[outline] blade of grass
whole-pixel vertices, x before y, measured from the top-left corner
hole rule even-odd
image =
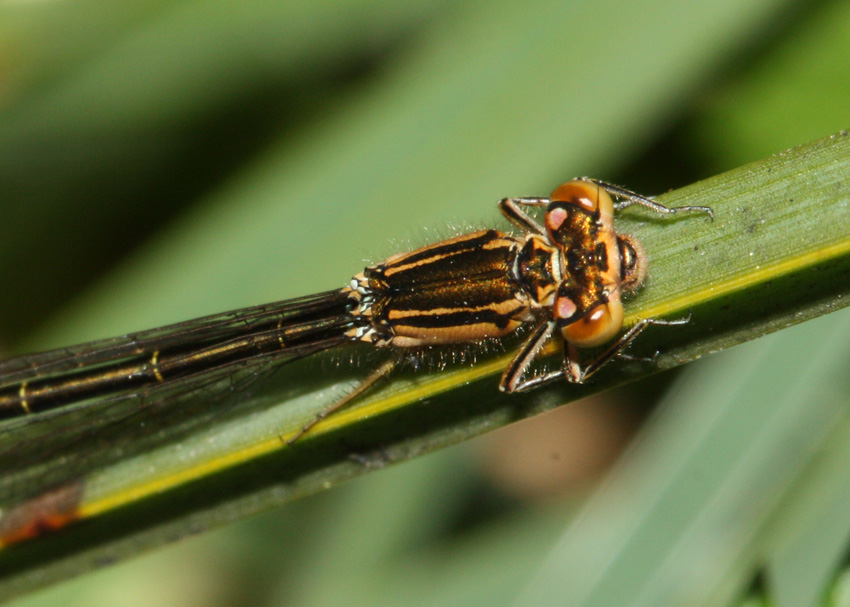
[[[813,607],[823,604],[827,589],[844,559],[850,539],[850,518],[847,514],[847,505],[850,499],[850,424],[845,419],[818,448],[817,456],[800,479],[788,492],[787,504],[775,515],[776,521],[765,532],[769,549],[766,567],[766,578],[768,595],[778,607]],[[837,402],[846,407],[850,398],[845,390]]]

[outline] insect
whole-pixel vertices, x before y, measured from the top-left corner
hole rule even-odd
[[[642,319],[623,334],[623,295],[638,288],[646,277],[647,259],[639,242],[614,230],[614,212],[635,204],[664,215],[695,210],[713,216],[711,208],[695,206],[668,207],[630,191],[594,179],[578,178],[557,187],[549,198],[507,198],[498,203],[503,214],[519,231],[516,235],[491,229],[465,234],[389,258],[358,273],[344,288],[295,299],[227,312],[156,329],[25,356],[0,362],[0,435],[18,421],[15,431],[31,433],[25,452],[0,448],[0,501],[12,500],[11,507],[0,516],[0,547],[62,527],[78,518],[84,480],[74,465],[74,456],[82,461],[80,470],[92,469],[132,453],[133,444],[112,444],[112,450],[75,450],[101,438],[97,432],[153,408],[161,414],[187,411],[212,399],[216,391],[237,391],[271,368],[322,351],[357,342],[391,354],[349,394],[325,408],[285,442],[292,444],[327,416],[356,399],[409,356],[432,347],[477,344],[531,328],[499,380],[499,389],[509,393],[525,391],[561,379],[581,384],[618,355],[649,325],[681,325],[689,320]],[[563,343],[562,364],[548,372],[534,364],[544,346],[553,339]],[[154,428],[150,441],[157,440],[156,427],[142,414],[133,431]],[[607,345],[600,354],[583,363],[580,351]],[[58,416],[68,418],[58,432],[49,421]],[[61,456],[59,466],[44,454],[52,450]],[[138,453],[150,446],[135,435]],[[534,210],[543,210],[542,224],[533,217]]]
[[[580,384],[624,350],[647,326],[680,324],[688,320],[643,319],[616,339],[623,326],[622,294],[638,289],[646,277],[647,261],[641,245],[631,237],[617,233],[613,225],[614,212],[635,204],[665,215],[693,210],[714,216],[708,206],[667,207],[641,195],[595,179],[579,178],[560,185],[549,197],[504,198],[499,204],[501,212],[521,232],[516,236],[492,229],[469,233],[394,256],[355,275],[347,287],[311,296],[220,314],[149,331],[0,362],[0,419],[32,415],[108,397],[138,396],[173,384],[183,391],[209,378],[266,358],[283,362],[355,341],[396,352],[352,392],[308,422],[290,442],[302,436],[322,418],[350,402],[391,372],[406,352],[431,346],[470,343],[507,336],[526,324],[533,328],[500,378],[499,389],[508,393],[525,391],[562,378]],[[553,338],[563,340],[563,364],[554,371],[539,373],[531,368],[542,347]],[[580,350],[610,343],[609,348],[587,363],[580,362]],[[528,208],[544,208],[542,225],[527,212]]]

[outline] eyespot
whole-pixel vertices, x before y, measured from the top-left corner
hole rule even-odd
[[[550,233],[556,232],[561,228],[568,217],[568,211],[562,206],[558,205],[558,206],[551,205],[545,216],[546,227]]]
[[[578,308],[581,304],[581,288],[570,280],[568,279],[559,283],[554,299],[552,310],[553,317],[560,327],[565,327],[572,323],[578,316],[583,314],[584,310]]]
[[[553,308],[553,312],[556,320],[561,322],[565,321],[569,322],[571,318],[573,318],[578,310],[578,308],[574,300],[570,297],[559,294],[556,298]]]
[[[580,347],[593,347],[601,345],[611,340],[622,328],[623,318],[623,308],[621,302],[616,298],[597,306],[584,316],[562,328],[562,335],[567,342]]]

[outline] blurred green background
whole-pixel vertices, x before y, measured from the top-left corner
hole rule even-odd
[[[503,196],[544,194],[575,175],[593,175],[653,195],[848,127],[850,123],[850,4],[759,0],[709,3],[533,0],[529,2],[441,0],[410,2],[223,0],[0,0],[0,353],[9,354],[101,337],[343,285],[367,261],[474,226],[500,225],[494,203]],[[19,605],[523,605],[726,604],[769,597],[779,605],[819,604],[827,594],[840,604],[848,594],[838,575],[849,532],[843,452],[847,395],[846,311],[724,353],[701,365],[577,405],[410,463],[382,470],[328,492],[34,594]],[[623,457],[618,454],[661,399],[666,400]],[[810,402],[830,404],[814,415]]]

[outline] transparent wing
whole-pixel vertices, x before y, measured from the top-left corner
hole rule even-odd
[[[0,363],[0,386],[10,386],[22,381],[104,364],[142,353],[168,348],[187,348],[198,342],[207,343],[249,334],[259,336],[282,333],[299,336],[290,347],[228,363],[160,383],[153,383],[135,390],[110,394],[58,409],[8,420],[0,424],[0,506],[17,503],[64,483],[83,479],[91,472],[119,458],[129,458],[168,442],[174,442],[198,428],[251,406],[255,396],[283,365],[350,341],[345,335],[352,322],[345,297],[338,292],[327,293],[219,314],[148,331],[17,358]]]
[[[323,293],[206,316],[154,329],[18,357],[0,362],[0,387],[17,383],[30,379],[115,361],[142,353],[183,347],[205,341],[219,340],[240,333],[247,333],[271,322],[287,325],[323,316],[327,317],[342,314],[346,299],[339,291],[328,291]]]

